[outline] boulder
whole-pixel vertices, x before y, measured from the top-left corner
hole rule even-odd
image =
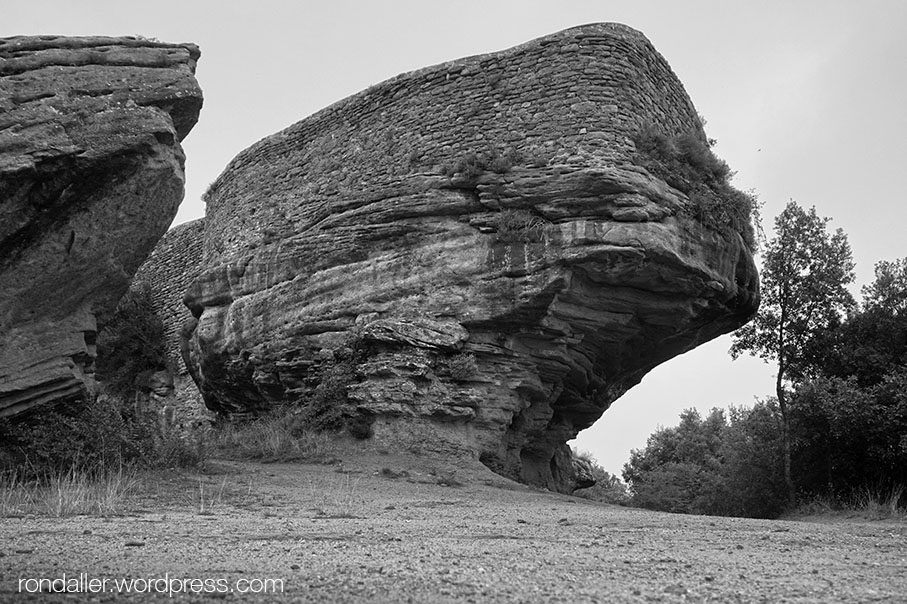
[[[0,417],[14,416],[46,404],[60,404],[83,398],[92,387],[97,323],[112,311],[134,273],[172,222],[184,193],[184,156],[180,143],[196,122],[203,98],[193,73],[200,53],[194,44],[175,45],[134,38],[38,36],[0,39]]]
[[[240,152],[208,190],[202,270],[184,298],[197,321],[190,329],[183,356],[209,407],[223,414],[249,414],[288,404],[306,408],[312,417],[334,417],[377,447],[477,459],[504,476],[561,491],[572,490],[573,464],[566,442],[598,419],[610,404],[658,364],[745,323],[758,307],[758,278],[750,251],[740,231],[705,218],[695,199],[642,166],[634,137],[653,123],[668,137],[688,137],[707,148],[701,121],[674,72],[641,33],[619,24],[594,24],[560,32],[501,52],[462,59],[399,76],[345,99]]]
[[[570,488],[571,493],[577,490],[592,487],[597,483],[595,476],[595,468],[593,463],[587,459],[578,457],[574,455],[571,461],[573,472],[571,479]]]

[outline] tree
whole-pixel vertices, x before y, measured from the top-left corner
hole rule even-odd
[[[855,378],[861,387],[868,387],[880,384],[889,372],[907,366],[907,259],[891,261],[881,261],[876,264],[874,282],[862,288],[863,298],[861,310],[850,315],[840,328],[815,344],[814,359],[826,377]]]
[[[770,402],[759,402],[752,408],[730,408],[728,417],[722,409],[714,409],[704,418],[694,409],[684,410],[679,426],[660,429],[650,436],[644,449],[632,451],[630,461],[624,466],[623,475],[632,490],[631,505],[670,512],[769,518],[778,516],[783,509],[784,492],[779,455],[777,407]]]
[[[902,367],[889,372],[880,383],[870,386],[860,386],[854,378],[821,377],[799,384],[790,401],[792,432],[796,437],[793,454],[795,475],[801,491],[838,500],[845,500],[856,492],[874,489],[890,489],[907,483],[907,369]]]
[[[861,292],[863,296],[863,306],[866,311],[881,310],[893,315],[898,315],[907,310],[907,257],[893,261],[879,261],[875,267],[875,281],[871,284],[862,288]]]
[[[864,287],[861,310],[851,313],[838,329],[821,337],[814,356],[820,376],[799,382],[790,398],[794,477],[801,491],[844,501],[855,492],[892,488],[907,483],[907,260],[881,261],[876,265],[874,282]]]
[[[855,303],[846,286],[854,280],[854,265],[847,237],[840,228],[830,234],[825,227],[830,219],[818,217],[814,207],[806,211],[792,200],[775,220],[775,236],[767,244],[761,278],[762,302],[754,320],[735,332],[731,352],[735,359],[746,352],[777,364],[776,394],[781,416],[783,466],[789,506],[795,505],[796,491],[791,474],[791,439],[789,403],[787,385],[816,373],[813,351],[817,348],[815,342],[840,323],[846,313],[854,308]]]
[[[715,408],[704,420],[696,409],[686,409],[681,413],[679,426],[661,429],[649,436],[645,450],[632,450],[630,461],[623,467],[623,477],[631,487],[633,493],[632,504],[640,507],[678,513],[707,514],[720,513],[717,508],[722,495],[719,451],[722,443],[722,431],[726,425],[723,411]]]
[[[784,511],[786,500],[786,489],[783,478],[780,439],[780,414],[776,401],[769,399],[764,401],[758,401],[751,407],[731,407],[728,414],[729,420],[728,428],[723,432],[721,454],[723,465],[724,484],[726,495],[723,505],[727,515],[763,518],[776,518]]]

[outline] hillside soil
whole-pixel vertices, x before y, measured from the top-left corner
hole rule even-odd
[[[208,462],[205,472],[162,474],[146,480],[122,517],[0,518],[0,601],[66,602],[148,601],[359,602],[907,602],[907,524],[836,519],[832,522],[774,521],[677,515],[624,508],[522,487],[477,466],[457,467],[427,459],[375,454],[323,464],[262,464],[222,461]],[[30,595],[18,592],[26,579],[62,579],[63,575],[83,593]],[[136,580],[131,595],[117,593],[113,580]],[[93,584],[107,578],[107,592],[87,593]],[[263,581],[281,579],[276,595]],[[250,589],[267,593],[239,593]]]

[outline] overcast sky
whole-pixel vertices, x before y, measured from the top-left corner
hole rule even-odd
[[[755,190],[764,205],[767,229],[789,199],[812,207],[846,231],[854,250],[859,284],[871,280],[875,261],[907,256],[903,237],[907,203],[903,183],[907,168],[907,7],[905,0],[769,0],[737,2],[732,0],[452,1],[158,0],[143,3],[124,0],[0,0],[0,37],[31,34],[94,35],[141,35],[169,42],[195,42],[203,50],[196,75],[206,96],[199,122],[183,144],[188,157],[186,196],[174,224],[204,216],[201,194],[240,150],[340,99],[397,74],[460,57],[504,49],[540,36],[583,23],[617,21],[643,31],[673,67],[700,113],[707,119],[707,133],[719,141],[715,151],[737,171],[735,186]],[[593,453],[606,469],[618,475],[632,448],[642,448],[656,427],[674,425],[682,409],[748,404],[773,392],[773,369],[750,357],[731,362],[727,352],[731,340],[727,335],[658,367],[577,439],[578,446]]]

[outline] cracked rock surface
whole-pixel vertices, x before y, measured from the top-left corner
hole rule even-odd
[[[0,39],[0,417],[14,416],[44,404],[56,404],[83,398],[92,385],[97,320],[113,310],[133,275],[173,220],[184,192],[184,154],[179,143],[196,123],[203,96],[193,74],[200,52],[194,44],[175,45],[133,38],[37,36]]]

